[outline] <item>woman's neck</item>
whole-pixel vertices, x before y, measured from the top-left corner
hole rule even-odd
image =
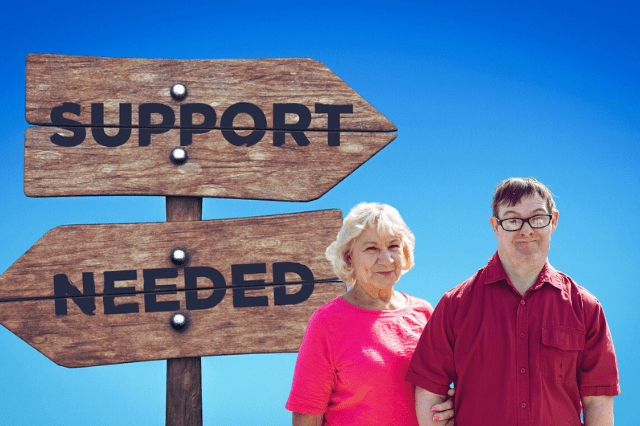
[[[342,297],[348,302],[361,308],[372,310],[395,310],[405,308],[408,302],[406,297],[401,293],[396,291],[392,288],[388,289],[365,289],[357,283],[352,287]]]

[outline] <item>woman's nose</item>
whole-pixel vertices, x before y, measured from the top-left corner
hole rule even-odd
[[[385,249],[382,249],[379,253],[379,257],[378,259],[379,263],[383,264],[387,264],[392,263],[393,259],[389,250]]]

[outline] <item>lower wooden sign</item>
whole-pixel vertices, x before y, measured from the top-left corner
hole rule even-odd
[[[284,215],[210,221],[62,226],[48,232],[0,277],[0,323],[59,365],[77,367],[163,359],[230,354],[297,352],[309,318],[316,308],[343,293],[346,287],[337,279],[324,255],[325,248],[336,238],[342,219],[340,209]]]

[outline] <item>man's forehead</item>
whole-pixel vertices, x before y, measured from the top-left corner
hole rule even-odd
[[[547,210],[547,203],[537,194],[529,196],[524,196],[514,205],[508,205],[507,202],[504,202],[499,205],[498,211],[501,215],[509,212],[521,213],[522,212],[531,212],[541,210],[548,213]]]

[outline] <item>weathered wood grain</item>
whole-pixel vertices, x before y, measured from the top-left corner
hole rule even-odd
[[[310,268],[316,280],[336,279],[331,266],[324,256],[325,249],[335,238],[341,226],[342,211],[336,209],[283,215],[201,221],[59,226],[49,231],[7,270],[0,277],[0,300],[53,297],[53,276],[64,273],[78,288],[82,288],[82,272],[94,273],[96,292],[102,294],[104,271],[138,270],[138,280],[125,284],[143,293],[142,269],[176,268],[170,257],[175,248],[184,249],[190,257],[187,266],[205,266],[217,269],[223,276],[227,285],[232,285],[231,265],[239,264],[266,263],[265,283],[271,284],[273,262],[299,262]],[[178,289],[184,289],[184,282],[177,278]],[[288,281],[300,281],[299,277],[293,275]]]
[[[203,422],[202,407],[201,356],[190,357],[172,358],[167,360],[166,409],[166,419],[165,426],[202,426]],[[202,197],[180,197],[172,196],[166,198],[166,216],[167,222],[191,221],[200,221],[202,217]]]
[[[309,201],[319,198],[379,151],[395,139],[396,133],[341,132],[340,146],[329,146],[327,142],[328,132],[305,132],[310,142],[308,146],[299,146],[288,133],[282,146],[273,146],[273,132],[266,132],[262,141],[250,147],[233,145],[226,141],[218,129],[193,136],[193,144],[183,147],[188,152],[188,162],[179,166],[170,161],[171,150],[179,146],[179,130],[175,129],[161,134],[153,135],[149,146],[138,146],[138,129],[133,129],[129,142],[117,147],[104,147],[94,141],[89,130],[84,143],[74,147],[64,147],[53,144],[49,138],[56,133],[65,134],[65,130],[55,127],[31,127],[25,131],[25,163],[24,186],[25,194],[31,197],[97,195],[174,195],[229,198],[298,201]]]
[[[267,128],[273,129],[273,103],[295,103],[304,105],[313,113],[309,129],[328,129],[327,114],[315,113],[315,104],[353,105],[353,113],[341,116],[341,130],[378,131],[396,131],[396,127],[385,117],[323,64],[311,59],[262,59],[194,60],[142,59],[92,57],[41,54],[29,54],[26,63],[26,120],[32,124],[44,125],[51,124],[51,110],[65,102],[77,103],[84,109],[79,117],[69,117],[84,125],[91,125],[91,103],[104,103],[104,125],[119,126],[119,103],[132,103],[132,126],[138,126],[138,105],[145,103],[159,103],[171,106],[176,114],[176,127],[180,127],[179,104],[184,103],[205,103],[215,108],[218,119],[215,127],[219,127],[220,118],[229,106],[242,102],[253,103],[263,111],[267,119]],[[176,101],[170,95],[171,87],[177,83],[185,85],[188,91],[187,99]],[[243,127],[243,122],[233,123],[234,127]]]
[[[231,288],[220,304],[211,309],[187,311],[181,310],[189,319],[189,326],[182,332],[174,331],[170,324],[170,318],[177,312],[144,312],[144,295],[140,294],[119,298],[118,303],[137,303],[142,307],[139,313],[112,315],[103,315],[101,302],[95,302],[98,308],[94,316],[84,315],[72,301],[68,303],[69,315],[59,316],[54,315],[54,299],[0,303],[0,321],[4,326],[57,364],[68,367],[81,367],[174,358],[237,354],[297,352],[310,316],[317,307],[328,302],[345,291],[344,284],[331,282],[316,284],[311,296],[305,302],[295,305],[273,306],[273,288],[251,291],[251,296],[266,296],[270,298],[268,307],[233,308]],[[163,300],[177,300],[184,306],[185,292],[157,297]],[[203,290],[203,298],[212,290]]]
[[[329,262],[324,257],[324,250],[336,236],[341,224],[341,213],[338,209],[285,215],[210,221],[62,226],[49,231],[0,277],[0,323],[55,362],[63,366],[74,367],[164,359],[229,354],[287,352],[297,351],[309,318],[315,309],[344,292],[344,285],[336,282],[316,282],[309,298],[300,303],[276,306],[274,294],[279,285],[273,285],[273,262],[297,262],[309,268],[315,281],[336,279]],[[65,274],[74,286],[83,291],[83,272],[93,272],[96,293],[94,315],[83,312],[73,297],[65,299],[67,314],[56,314],[53,279],[55,274]],[[198,279],[198,297],[203,300],[214,292],[226,294],[218,304],[210,308],[196,310],[187,308],[184,278],[185,267],[213,267],[223,275],[227,288],[214,288],[208,279]],[[162,288],[152,291],[155,301],[178,303],[176,310],[148,313],[150,291],[145,292],[143,270],[177,268],[177,277],[156,280],[159,286],[174,285],[171,289]],[[248,274],[245,280],[264,280],[264,287],[247,284],[242,287],[232,285],[232,265],[264,263],[266,273]],[[109,271],[127,271],[136,270],[137,278],[118,282],[113,293],[104,295],[104,272]],[[234,307],[236,288],[244,288],[244,297],[265,297],[267,306]],[[130,313],[105,313],[105,299],[111,296],[115,306],[129,305],[138,307]],[[302,288],[301,279],[296,273],[286,273],[286,294],[295,293]],[[170,319],[178,311],[188,317],[189,326],[179,333],[170,326]],[[180,268],[169,259],[174,248],[181,248],[189,254],[189,262]]]
[[[166,420],[165,426],[202,426],[203,422],[202,400],[201,357],[191,357],[189,358],[179,358],[167,360]]]

